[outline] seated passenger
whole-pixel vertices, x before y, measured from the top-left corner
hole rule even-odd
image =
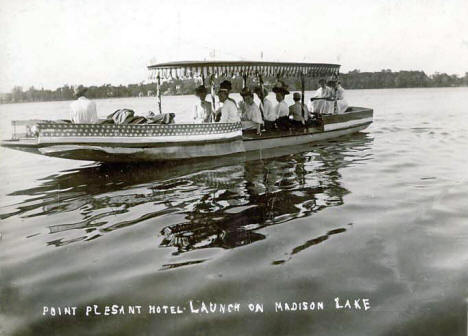
[[[240,94],[243,98],[243,101],[240,102],[239,105],[241,112],[241,117],[243,129],[257,129],[257,135],[261,135],[261,127],[263,124],[263,122],[260,110],[256,104],[255,105],[253,94],[251,90],[247,88],[243,88]]]
[[[292,120],[290,120],[291,123],[295,128],[304,127],[307,125],[309,117],[309,112],[306,106],[302,104],[301,99],[301,94],[297,92],[293,94],[293,99],[295,103],[293,105],[289,106],[289,115],[292,116]]]
[[[207,100],[206,102],[207,90],[202,84],[201,86],[197,87],[195,91],[195,95],[201,99],[194,105],[194,113],[193,118],[196,123],[207,123],[212,121],[212,105]]]
[[[271,89],[276,95],[276,99],[278,102],[274,109],[277,118],[276,122],[278,127],[283,130],[288,130],[291,125],[289,121],[289,108],[286,102],[284,101],[285,95],[289,94],[287,86],[284,82],[279,82]]]
[[[275,111],[271,102],[267,99],[268,91],[265,87],[258,86],[254,88],[254,92],[257,96],[259,98],[260,102],[259,108],[264,122],[265,130],[272,130],[276,128],[275,124],[277,117]]]
[[[225,88],[220,87],[218,91],[218,96],[221,103],[221,107],[217,110],[217,114],[219,117],[219,122],[224,123],[229,123],[240,122],[240,116],[237,109],[236,105],[229,97],[229,91]]]
[[[71,111],[70,118],[72,122],[76,124],[81,123],[94,123],[98,122],[97,112],[95,103],[87,98],[86,99],[85,95],[88,89],[80,87],[75,89],[75,96],[77,100],[71,103],[70,108],[71,106]]]
[[[320,87],[316,91],[315,96],[311,98],[311,103],[309,107],[312,112],[321,114],[324,113],[329,113],[332,106],[333,106],[332,97],[332,89],[326,85],[325,79],[320,79],[319,82]]]
[[[232,89],[232,83],[230,81],[226,80],[224,80],[224,81],[220,83],[220,88],[222,88],[228,90],[228,94],[230,94]],[[229,100],[233,102],[236,106],[237,108],[237,104],[236,102],[233,98],[229,97],[228,98]]]
[[[344,90],[342,87],[340,82],[336,82],[335,87],[336,110],[336,114],[341,114],[345,113],[349,106],[347,102],[344,97]]]

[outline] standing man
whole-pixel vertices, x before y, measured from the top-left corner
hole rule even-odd
[[[194,114],[193,118],[196,123],[206,123],[211,122],[212,118],[212,107],[210,102],[206,101],[207,91],[206,87],[202,85],[195,89],[195,95],[200,99],[194,106]]]
[[[82,87],[75,88],[75,96],[77,100],[71,103],[70,108],[71,106],[71,111],[70,118],[72,122],[76,124],[83,123],[96,123],[98,120],[96,106],[95,102],[92,101],[85,97],[87,89]]]
[[[217,114],[221,116],[219,122],[223,123],[227,123],[240,122],[241,120],[236,105],[229,97],[229,90],[221,85],[218,91],[218,95],[219,99],[222,104],[222,106],[217,110]]]
[[[293,126],[297,128],[301,127],[305,127],[309,118],[309,112],[306,106],[302,104],[301,99],[301,94],[297,92],[296,91],[293,95],[293,99],[295,103],[293,105],[289,106],[289,113],[293,118],[291,122]]]
[[[280,129],[284,130],[288,130],[291,125],[289,121],[289,108],[287,104],[284,100],[286,95],[290,93],[288,90],[287,85],[283,82],[279,82],[273,87],[272,91],[276,94],[276,99],[278,103],[274,108],[277,119],[277,124]]]
[[[264,87],[258,86],[254,88],[254,92],[257,96],[259,98],[260,102],[259,108],[264,121],[264,126],[266,130],[271,130],[275,129],[275,124],[277,117],[274,110],[272,103],[266,98],[268,94],[268,90]]]

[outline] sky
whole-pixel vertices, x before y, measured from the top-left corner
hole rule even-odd
[[[55,89],[65,84],[101,85],[107,83],[114,85],[148,82],[147,65],[167,61],[190,60],[254,60],[300,62],[340,63],[342,72],[358,69],[362,71],[398,70],[421,70],[429,74],[440,72],[463,75],[468,69],[468,0],[320,0],[286,0],[236,0],[194,1],[168,0],[0,0],[0,92],[9,92],[15,86]]]

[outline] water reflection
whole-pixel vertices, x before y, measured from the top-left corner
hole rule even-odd
[[[49,246],[60,246],[99,238],[111,231],[145,222],[156,225],[160,231],[160,247],[173,247],[176,254],[196,249],[212,247],[231,248],[248,244],[266,238],[257,230],[266,226],[284,223],[296,218],[308,216],[327,207],[342,205],[344,196],[350,192],[342,186],[340,169],[367,160],[372,156],[370,146],[372,140],[367,134],[361,133],[335,142],[284,148],[207,160],[162,165],[148,164],[118,165],[93,165],[45,177],[40,186],[15,192],[9,195],[28,196],[22,203],[8,207],[6,213],[0,214],[1,219],[17,216],[23,219],[46,216],[50,235]],[[297,253],[303,249],[326,240],[329,235],[344,232],[344,227],[307,242],[290,253]],[[182,219],[171,225],[165,225],[167,217],[176,214]],[[30,238],[38,236],[35,232],[31,232]],[[175,265],[166,265],[169,269]]]

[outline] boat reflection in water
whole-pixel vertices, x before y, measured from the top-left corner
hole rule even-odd
[[[372,139],[366,133],[359,133],[336,141],[233,155],[215,159],[164,165],[144,164],[90,166],[46,177],[39,187],[18,191],[10,195],[25,195],[29,197],[10,212],[2,214],[1,219],[19,215],[24,219],[29,217],[46,216],[51,238],[47,244],[54,246],[61,246],[76,242],[96,239],[114,230],[144,222],[155,226],[160,233],[160,247],[175,247],[175,254],[197,249],[215,247],[232,248],[248,244],[266,238],[257,230],[266,226],[284,223],[296,218],[308,216],[327,207],[343,205],[343,196],[349,193],[341,184],[340,168],[361,163],[372,156],[370,146]],[[326,240],[328,235],[344,232],[346,228],[339,228],[309,241],[297,250]],[[166,220],[172,214],[184,219]]]

